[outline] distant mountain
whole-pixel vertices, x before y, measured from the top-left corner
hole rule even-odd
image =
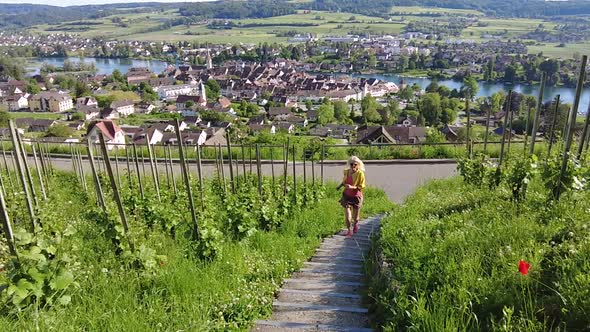
[[[566,15],[575,15],[590,14],[590,0],[551,1],[539,0],[394,0],[395,4],[401,6],[423,6],[447,8],[458,9],[469,9],[478,10],[490,15],[505,17],[536,17]]]
[[[122,3],[103,5],[88,5],[63,7],[44,5],[22,4],[0,4],[0,29],[19,28],[42,24],[49,24],[87,19],[94,19],[121,13],[123,8],[130,13],[141,13],[159,10],[178,9],[182,17],[172,20],[168,24],[172,26],[186,23],[203,18],[235,19],[244,18],[259,18],[283,15],[294,13],[298,9],[305,9],[348,12],[374,16],[387,17],[392,8],[396,6],[421,6],[457,9],[469,9],[478,10],[490,15],[504,17],[533,17],[590,14],[590,0],[551,1],[541,0],[316,0],[298,3],[285,0],[253,0],[245,1],[223,0],[214,2],[160,3],[156,2],[142,3]]]
[[[505,17],[540,17],[545,16],[568,15],[590,14],[590,0],[553,1],[537,0],[315,0],[310,4],[301,4],[316,10],[323,10],[338,11],[385,17],[390,10],[396,6],[418,6],[435,7],[455,9],[467,9],[478,10],[490,15]]]
[[[40,24],[48,24],[85,19],[90,19],[99,18],[119,13],[121,13],[121,9],[128,9],[127,12],[134,13],[148,12],[157,9],[161,9],[178,8],[180,4],[149,2],[151,3],[127,3],[123,4],[91,5],[62,7],[45,5],[23,4],[0,4],[0,28],[17,28],[30,26]]]

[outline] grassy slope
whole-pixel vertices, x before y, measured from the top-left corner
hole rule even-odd
[[[121,39],[153,41],[193,41],[219,43],[242,43],[285,42],[289,39],[285,37],[276,37],[275,32],[295,30],[301,33],[313,33],[321,36],[368,32],[375,34],[399,34],[409,21],[423,21],[444,20],[450,17],[465,16],[484,16],[480,11],[468,10],[419,7],[400,7],[392,7],[392,12],[402,14],[392,17],[390,22],[381,18],[345,13],[315,12],[305,13],[301,11],[296,14],[262,19],[253,19],[235,20],[234,22],[243,24],[260,23],[306,23],[319,24],[319,26],[301,27],[270,26],[266,27],[236,28],[229,30],[209,30],[205,25],[177,26],[163,31],[143,32],[147,29],[156,27],[164,20],[179,16],[177,11],[173,11],[111,16],[96,20],[85,20],[102,23],[98,25],[88,25],[89,31],[78,32],[84,37],[102,36]],[[506,32],[502,39],[517,39],[517,36],[528,31],[532,31],[541,23],[548,29],[554,29],[555,23],[538,19],[511,19],[479,18],[488,25],[484,27],[474,26],[465,29],[460,38],[483,42],[487,40],[481,35]],[[576,50],[582,54],[590,53],[590,42],[570,44],[561,48],[551,44],[540,44],[529,47],[529,53],[537,53],[541,51],[548,56],[557,57],[571,57]],[[45,31],[50,25],[41,25],[30,30],[39,33],[55,33],[60,31]],[[117,26],[110,20],[115,17],[119,17],[129,26],[124,28]],[[422,13],[441,13],[446,15],[439,17],[412,16]],[[356,19],[353,23],[349,20],[353,15]],[[315,19],[318,15],[322,19]]]
[[[43,210],[42,220],[52,225],[65,225],[74,231],[74,235],[64,239],[63,247],[72,254],[77,262],[74,274],[81,287],[74,293],[71,306],[26,311],[14,316],[0,315],[0,331],[57,329],[61,331],[98,330],[129,331],[168,330],[173,331],[246,330],[252,320],[270,314],[273,297],[283,278],[299,267],[311,256],[323,237],[343,227],[342,212],[337,206],[338,193],[331,184],[326,197],[314,203],[309,209],[293,215],[277,232],[257,232],[248,239],[238,242],[226,239],[221,248],[222,254],[210,263],[187,257],[189,245],[180,231],[175,241],[157,229],[141,231],[141,223],[128,216],[139,244],[145,245],[168,257],[153,275],[138,274],[137,270],[122,265],[90,215],[83,212],[95,204],[93,199],[79,193],[73,174],[59,174],[60,183],[52,182],[52,204]],[[391,205],[382,191],[368,190],[364,214],[369,214],[390,209]],[[225,220],[216,220],[221,226]],[[147,189],[151,184],[143,182]],[[62,181],[71,185],[60,185]]]
[[[556,205],[548,205],[545,196],[536,184],[523,204],[516,206],[509,200],[509,191],[502,189],[492,192],[484,188],[471,187],[456,179],[431,182],[412,196],[384,222],[380,244],[389,266],[375,281],[372,293],[378,304],[373,308],[387,331],[408,329],[441,331],[498,330],[546,330],[558,327],[579,330],[589,327],[590,293],[590,244],[588,210],[590,206],[588,192],[566,196]],[[517,273],[520,259],[530,262],[532,267],[528,277]]]

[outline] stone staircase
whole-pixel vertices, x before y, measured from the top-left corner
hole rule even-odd
[[[270,331],[323,331],[356,332],[374,331],[369,327],[368,310],[362,305],[362,293],[364,289],[364,260],[369,250],[371,236],[379,230],[382,216],[375,216],[359,222],[359,231],[352,237],[348,238],[344,236],[345,231],[325,239],[310,261],[306,262],[303,268],[293,274],[292,278],[285,279],[276,299],[273,303],[273,315],[267,320],[258,320],[251,331],[265,332]]]

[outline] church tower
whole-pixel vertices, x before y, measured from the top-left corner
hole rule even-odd
[[[207,54],[206,63],[207,69],[212,69],[213,67],[212,58],[210,54],[210,51],[208,45],[207,46]]]

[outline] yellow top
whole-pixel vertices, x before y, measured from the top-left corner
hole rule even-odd
[[[354,173],[352,173],[353,185],[360,191],[361,191],[366,187],[364,171],[358,170]],[[344,176],[342,181],[343,185],[345,183],[349,173],[352,170],[348,169],[344,169]]]

